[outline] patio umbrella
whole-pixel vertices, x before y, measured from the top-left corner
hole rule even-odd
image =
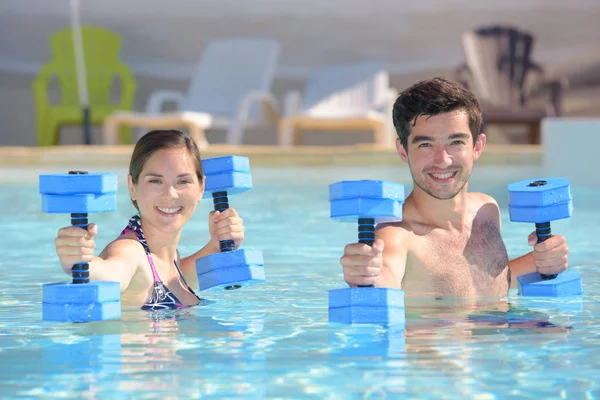
[[[90,145],[92,143],[90,126],[90,115],[85,63],[85,58],[83,46],[80,19],[80,7],[79,0],[70,0],[70,12],[74,49],[75,63],[79,102],[83,115],[83,122],[82,126],[84,135],[84,141],[86,145]]]

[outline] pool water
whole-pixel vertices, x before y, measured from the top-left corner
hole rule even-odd
[[[0,188],[0,228],[3,246],[0,267],[0,398],[110,398],[114,399],[193,398],[313,398],[325,399],[442,398],[600,398],[600,360],[596,355],[600,349],[600,254],[594,229],[600,224],[600,189],[573,187],[575,212],[571,219],[553,222],[553,232],[566,235],[570,249],[570,267],[583,275],[584,299],[532,300],[518,297],[514,291],[503,301],[468,305],[456,300],[412,302],[405,331],[379,326],[345,326],[327,323],[327,291],[345,286],[339,261],[344,245],[357,239],[355,226],[329,221],[328,184],[345,179],[384,179],[405,183],[407,194],[411,188],[407,169],[401,166],[368,168],[325,167],[305,168],[253,168],[254,190],[229,199],[244,219],[247,236],[243,246],[263,250],[267,283],[228,292],[202,292],[203,306],[165,314],[149,314],[134,308],[124,308],[121,320],[78,324],[45,322],[41,318],[41,284],[69,280],[62,272],[52,245],[57,229],[69,223],[69,216],[42,214],[35,173],[8,174]],[[506,183],[540,176],[535,168],[476,167],[470,188],[495,195],[503,211],[503,233],[511,258],[529,251],[526,238],[533,228],[527,224],[513,223],[508,220]],[[99,226],[98,247],[103,247],[119,233],[133,212],[125,190],[125,171],[119,171],[121,187],[117,212],[90,216]],[[180,250],[185,256],[208,241],[207,216],[212,204],[204,201],[183,233]]]

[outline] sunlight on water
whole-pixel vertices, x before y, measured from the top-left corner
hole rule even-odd
[[[35,184],[1,184],[0,224],[5,244],[0,269],[0,356],[1,396],[80,398],[265,398],[415,398],[541,398],[554,397],[597,398],[599,389],[596,383],[600,362],[595,355],[600,347],[600,258],[595,231],[600,221],[597,207],[600,191],[574,187],[574,218],[553,223],[553,231],[567,235],[571,252],[570,267],[583,275],[585,296],[581,299],[530,300],[512,293],[506,300],[472,304],[456,301],[408,300],[406,330],[376,326],[345,326],[327,323],[327,290],[344,287],[339,260],[344,244],[355,240],[355,229],[329,220],[327,185],[338,180],[368,178],[366,171],[357,168],[275,169],[253,169],[255,190],[230,199],[245,220],[247,239],[243,246],[263,250],[267,283],[234,291],[201,293],[205,301],[202,306],[166,314],[149,314],[133,308],[124,308],[121,320],[78,324],[51,323],[41,320],[41,284],[65,280],[52,247],[56,229],[68,223],[68,217],[42,214]],[[471,188],[495,195],[503,210],[503,234],[512,257],[529,250],[525,239],[534,227],[508,221],[506,182],[531,177],[502,176],[492,171],[475,181]],[[98,247],[104,246],[120,232],[132,212],[125,191],[121,190],[117,212],[92,216],[99,225]],[[203,245],[208,239],[206,217],[211,205],[206,201],[184,231],[180,250],[184,255]],[[393,167],[369,170],[377,178],[407,182]]]

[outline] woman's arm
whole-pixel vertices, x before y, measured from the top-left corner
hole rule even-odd
[[[71,226],[60,229],[55,240],[56,251],[64,272],[72,276],[72,266],[86,261],[89,265],[90,280],[116,281],[120,283],[121,294],[128,288],[135,273],[143,261],[141,257],[144,253],[140,246],[132,240],[117,240],[111,243],[103,250],[99,256],[94,255],[96,245],[95,240],[98,230],[97,224],[90,224],[87,229],[75,226]]]
[[[140,266],[147,262],[145,253],[136,241],[128,239],[120,239],[112,242],[104,249],[98,257],[94,257],[90,263],[89,261],[90,280],[96,280],[115,281],[120,283],[121,293],[124,293],[131,284],[132,280]]]
[[[181,258],[180,267],[185,279],[192,289],[198,289],[198,281],[196,269],[196,260],[220,252],[220,241],[227,240],[233,240],[235,250],[240,246],[244,238],[244,230],[243,221],[234,208],[230,208],[221,212],[211,212],[209,215],[209,230],[211,238],[209,242],[198,251],[189,256]]]
[[[190,256],[184,257],[180,259],[180,267],[183,275],[188,284],[192,289],[197,290],[199,286],[197,274],[196,269],[196,260],[207,256],[213,254],[220,252],[219,248],[215,250],[214,245],[211,241],[208,244],[198,251]]]

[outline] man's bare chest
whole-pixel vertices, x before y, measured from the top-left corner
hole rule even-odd
[[[428,292],[437,297],[465,297],[505,295],[509,287],[508,262],[508,256],[498,228],[490,223],[474,224],[471,230],[467,232],[432,231],[428,234],[416,237],[407,259],[407,266],[403,286],[410,294],[412,286],[415,290]]]

